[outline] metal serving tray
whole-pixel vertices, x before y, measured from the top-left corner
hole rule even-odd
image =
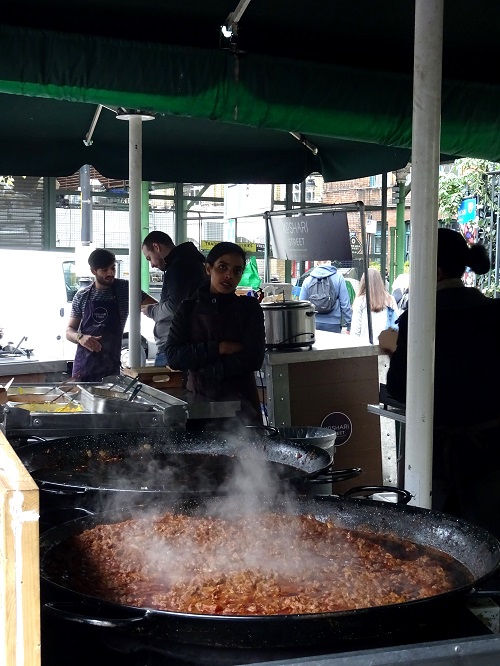
[[[185,425],[187,418],[187,403],[170,395],[147,386],[141,387],[140,394],[134,398],[133,404],[126,401],[130,394],[125,391],[130,385],[130,377],[106,377],[102,383],[83,383],[79,385],[65,382],[56,387],[53,383],[36,385],[24,384],[15,387],[11,386],[9,390],[16,389],[18,394],[38,394],[65,395],[68,401],[81,407],[83,411],[73,412],[48,412],[36,411],[36,404],[30,410],[20,407],[13,402],[0,406],[0,428],[13,445],[33,436],[42,437],[51,437],[72,436],[103,432],[133,430],[144,430]],[[95,400],[104,397],[98,395],[97,388],[106,391],[114,391],[126,397],[113,398],[113,403],[120,403],[116,411],[111,411],[105,401],[100,412]],[[90,402],[86,403],[87,397]]]
[[[92,413],[103,414],[119,413],[142,412],[162,412],[165,407],[161,405],[146,399],[138,395],[130,401],[131,394],[123,391],[118,391],[112,390],[98,386],[79,386],[80,392],[80,403],[85,410]]]

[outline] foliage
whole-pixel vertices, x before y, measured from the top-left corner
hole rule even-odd
[[[500,165],[483,160],[467,158],[456,160],[449,171],[440,175],[439,182],[439,217],[446,224],[450,224],[457,219],[459,207],[464,197],[473,196],[477,197],[477,216],[474,222],[477,226],[479,238],[490,249],[492,266],[495,266],[496,226],[491,226],[491,211],[499,212],[499,206],[498,197],[492,202],[491,195],[491,171],[498,171]],[[495,273],[494,269],[484,276],[476,276],[476,286],[489,296],[495,296],[499,286],[495,282]]]
[[[449,171],[441,174],[439,180],[439,218],[449,224],[452,220],[456,220],[460,204],[463,198],[469,196],[477,196],[479,205],[491,210],[491,194],[489,190],[489,183],[488,172],[498,169],[499,165],[481,159],[465,158],[456,160]]]
[[[0,176],[0,187],[2,186],[9,187],[9,188],[13,187],[14,181],[13,177],[11,176]]]

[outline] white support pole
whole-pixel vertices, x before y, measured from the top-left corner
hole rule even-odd
[[[431,508],[432,468],[432,443],[436,278],[438,194],[440,143],[443,19],[443,0],[416,0],[415,25],[412,151],[412,183],[410,268],[411,306],[409,310],[407,396],[406,419],[405,486],[414,496],[412,503],[425,508]]]
[[[129,273],[129,362],[131,367],[141,367],[140,323],[141,253],[141,213],[142,179],[142,118],[140,114],[132,114],[129,118],[129,227],[130,239],[129,258],[130,262]]]

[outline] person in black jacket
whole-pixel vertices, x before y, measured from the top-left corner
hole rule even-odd
[[[432,498],[432,508],[452,514],[484,527],[500,538],[500,364],[500,299],[489,299],[475,287],[466,287],[461,279],[467,266],[479,275],[489,271],[490,261],[483,245],[469,246],[461,234],[450,229],[440,227],[438,236],[435,348]],[[401,402],[406,402],[407,356],[412,351],[408,346],[408,311],[399,316],[399,332],[388,330],[381,333],[379,343],[382,350],[392,355],[387,378],[387,393]]]
[[[169,235],[159,230],[153,230],[145,237],[142,246],[142,252],[153,268],[161,269],[164,273],[160,302],[153,305],[145,305],[141,307],[142,313],[155,321],[154,334],[157,347],[155,366],[167,366],[165,351],[166,342],[171,323],[178,306],[183,300],[193,297],[199,287],[207,281],[204,264],[205,259],[192,242],[187,242],[175,245]]]
[[[239,245],[222,241],[213,247],[206,258],[206,270],[211,282],[199,289],[196,298],[182,302],[173,319],[166,345],[167,364],[173,369],[188,371],[187,388],[195,394],[207,397],[214,401],[241,400],[241,409],[238,413],[238,421],[245,425],[263,425],[263,420],[254,372],[261,369],[265,351],[265,336],[263,311],[257,299],[249,296],[237,296],[235,292],[245,268],[246,254]],[[234,420],[215,419],[197,423],[197,427],[203,429],[223,429],[234,428]],[[187,427],[194,427],[194,422]]]

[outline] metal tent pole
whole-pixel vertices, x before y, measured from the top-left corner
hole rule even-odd
[[[130,237],[129,260],[129,363],[131,367],[141,367],[141,359],[140,317],[141,261],[141,219],[142,197],[142,120],[151,120],[153,116],[139,112],[119,113],[117,119],[129,121],[129,229]]]

